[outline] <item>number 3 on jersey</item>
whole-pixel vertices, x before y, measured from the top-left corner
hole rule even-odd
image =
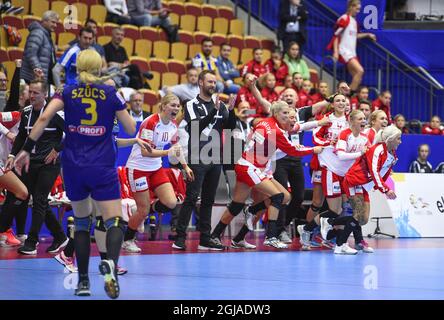
[[[81,122],[82,125],[95,125],[98,119],[98,115],[96,110],[97,106],[96,102],[94,99],[88,98],[82,98],[81,103],[90,106],[85,109],[86,114],[92,115],[90,119],[82,119]]]

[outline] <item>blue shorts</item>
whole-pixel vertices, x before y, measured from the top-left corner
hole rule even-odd
[[[119,199],[121,198],[120,186],[117,169],[113,167],[85,167],[63,166],[63,178],[65,185],[67,196],[71,201],[80,201],[85,199],[90,196],[97,201],[103,201]]]

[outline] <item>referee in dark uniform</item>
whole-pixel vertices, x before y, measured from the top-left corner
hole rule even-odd
[[[211,215],[222,167],[221,160],[222,130],[228,124],[229,112],[235,113],[233,110],[229,111],[223,103],[219,102],[217,97],[214,101],[212,97],[216,90],[216,76],[214,71],[204,70],[199,74],[199,81],[200,93],[196,98],[188,101],[185,107],[185,114],[186,130],[188,134],[188,165],[193,170],[195,179],[187,184],[186,197],[178,217],[177,238],[172,247],[179,250],[185,250],[186,230],[199,195],[201,192],[201,202],[199,216],[199,225],[200,237],[199,250],[223,250],[224,246],[214,242],[210,237],[211,227]]]
[[[62,142],[64,126],[63,114],[57,114],[51,121],[37,142],[30,156],[30,164],[28,172],[24,171],[19,177],[26,186],[33,199],[32,219],[31,228],[27,238],[23,246],[18,249],[18,252],[22,254],[37,254],[36,246],[38,241],[38,237],[43,223],[46,222],[47,226],[54,238],[53,243],[47,248],[47,252],[54,253],[58,251],[61,247],[67,244],[68,240],[55,216],[51,212],[48,202],[48,196],[57,177],[60,173],[60,159],[58,155],[62,148]],[[14,158],[22,148],[36,121],[43,112],[46,103],[45,99],[48,91],[46,82],[39,80],[35,80],[31,82],[29,90],[31,105],[25,108],[22,113],[19,131],[8,159],[7,167],[11,166]],[[8,192],[3,209],[5,215],[16,210],[15,206],[24,204],[24,202],[17,199],[12,193]]]

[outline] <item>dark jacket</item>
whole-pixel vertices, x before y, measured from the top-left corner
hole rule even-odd
[[[307,38],[306,23],[308,13],[304,4],[302,0],[299,7],[297,16],[290,16],[290,0],[281,0],[280,5],[279,18],[280,16],[280,23],[278,33],[279,39],[283,39],[286,32],[287,23],[299,21],[299,31],[304,39],[304,43]]]
[[[52,41],[50,32],[46,29],[38,22],[32,22],[28,28],[30,32],[27,39],[24,51],[23,62],[20,77],[28,81],[34,80],[34,74],[33,70],[36,68],[40,68],[44,71],[45,79],[48,79],[48,75],[55,63],[55,49]]]
[[[151,114],[150,112],[142,111],[143,120],[144,119],[145,119],[151,115]],[[130,111],[132,110],[128,109],[127,108],[127,112],[131,115]]]

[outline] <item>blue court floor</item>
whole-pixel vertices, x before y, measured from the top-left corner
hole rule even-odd
[[[444,246],[436,247],[403,245],[405,240],[396,239],[392,241],[401,245],[389,248],[385,245],[373,254],[359,254],[355,256],[338,256],[327,250],[308,252],[295,251],[273,252],[237,252],[209,253],[157,254],[122,256],[119,263],[130,271],[120,278],[121,290],[120,299],[176,300],[247,299],[259,300],[338,299],[444,299],[444,275],[442,271],[444,263]],[[73,295],[77,280],[77,274],[65,273],[62,266],[53,259],[45,258],[0,260],[0,299],[108,299],[104,292],[102,279],[97,270],[99,258],[94,256],[90,262],[90,277],[92,288],[92,297],[80,298]]]

